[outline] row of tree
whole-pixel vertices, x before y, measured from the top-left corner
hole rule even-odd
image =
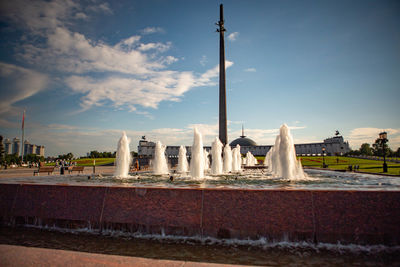
[[[386,144],[384,144],[384,150],[381,145],[376,142],[377,143],[372,144],[372,146],[368,143],[363,143],[360,148],[361,149],[356,150],[352,150],[347,154],[349,155],[353,155],[360,156],[358,155],[369,156],[378,156],[382,157],[383,155],[383,151],[385,151],[385,156],[390,157],[400,157],[400,147],[395,151],[394,151]]]
[[[96,151],[91,151],[88,155],[89,158],[115,158],[116,156],[116,152],[99,152],[95,150]],[[133,151],[131,153],[133,157],[137,156],[137,153]]]
[[[11,165],[15,164],[16,165],[21,165],[22,163],[21,158],[18,154],[14,153],[16,154],[8,154],[3,156],[0,160],[0,165]],[[23,162],[28,163],[37,163],[41,162],[45,160],[43,156],[41,156],[34,154],[27,154],[29,155],[25,155],[23,159]]]
[[[89,156],[91,158],[115,158],[116,156],[116,152],[99,152],[95,150],[96,151],[90,151]]]

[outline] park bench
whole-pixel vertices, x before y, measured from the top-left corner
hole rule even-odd
[[[34,177],[37,173],[39,176],[39,173],[47,172],[49,176],[52,172],[53,172],[55,167],[53,166],[42,166],[37,169],[39,170],[35,170],[33,173]]]
[[[80,173],[84,171],[84,166],[72,166],[68,168],[68,170],[69,174],[70,174],[75,171],[79,171],[77,172]]]

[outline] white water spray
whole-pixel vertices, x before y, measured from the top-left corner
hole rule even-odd
[[[125,178],[129,176],[128,174],[131,161],[130,148],[129,150],[130,139],[127,137],[125,132],[123,132],[122,137],[119,139],[118,144],[116,156],[116,165],[115,169],[114,176],[122,178]]]
[[[166,146],[162,145],[163,144],[159,141],[157,141],[156,144],[155,149],[155,153],[154,158],[152,163],[153,167],[153,173],[157,175],[168,174],[168,170],[167,161],[165,156],[165,152]]]
[[[222,174],[223,170],[222,153],[222,146],[223,146],[218,137],[217,136],[212,144],[211,152],[212,158],[211,174],[216,175]]]
[[[257,164],[257,160],[254,156],[249,150],[246,154],[246,166],[255,166]]]
[[[194,139],[191,151],[190,173],[193,178],[203,178],[204,176],[204,155],[202,137],[201,133],[198,132],[197,128],[195,128],[194,131]]]
[[[238,143],[237,145],[232,151],[232,171],[237,172],[241,170],[241,166],[242,162],[240,151],[240,146]]]
[[[293,139],[289,129],[287,125],[283,124],[280,129],[280,132],[276,139],[274,148],[269,151],[266,156],[266,160],[269,165],[269,171],[274,175],[279,176],[285,179],[294,180],[299,180],[304,179],[307,177],[304,172],[301,163],[297,160],[295,150]]]
[[[232,152],[231,148],[229,144],[226,144],[224,148],[223,163],[223,171],[224,173],[228,173],[232,171]]]
[[[186,149],[185,147],[181,145],[179,149],[178,161],[177,172],[181,173],[185,173],[188,172],[188,165]]]
[[[204,170],[208,170],[210,167],[209,153],[205,148],[204,150]]]

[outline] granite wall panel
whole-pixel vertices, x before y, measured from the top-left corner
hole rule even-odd
[[[45,219],[51,219],[74,220],[98,222],[100,218],[105,190],[105,187],[77,186],[40,185],[21,185],[18,191],[13,212],[13,216],[34,217]]]
[[[201,219],[201,205],[202,191],[194,189],[177,189],[155,188],[122,188],[110,187],[107,192],[103,213],[102,221],[106,223],[128,223],[140,226],[145,224],[147,230],[153,233],[159,233],[163,230],[166,231],[171,230],[172,232],[179,231],[191,231],[199,232]]]
[[[204,235],[208,235],[231,238],[247,238],[256,239],[260,237],[267,237],[270,239],[281,239],[286,237],[292,240],[301,239],[313,240],[313,232],[312,200],[310,192],[304,191],[256,190],[204,190],[204,202],[203,221]]]
[[[12,213],[12,209],[16,196],[17,192],[20,186],[21,185],[13,184],[4,184],[0,186],[0,218],[2,218],[2,220],[6,221],[12,216],[11,211]]]
[[[62,227],[80,227],[89,221],[92,227],[106,229],[157,234],[170,234],[186,236],[200,235],[221,238],[257,239],[264,236],[269,240],[282,240],[336,243],[379,244],[400,245],[400,191],[377,191],[263,190],[199,189],[165,188],[105,187],[91,186],[37,185],[20,185],[0,184],[0,218],[3,222],[12,217],[22,219],[22,223],[32,222],[32,218],[40,218],[42,222],[53,223]]]
[[[400,192],[370,191],[313,191],[315,211],[316,237],[319,242],[333,242],[367,244],[400,244]]]

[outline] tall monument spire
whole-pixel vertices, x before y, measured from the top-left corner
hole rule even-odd
[[[228,143],[227,132],[227,119],[226,96],[226,89],[225,66],[225,60],[224,37],[224,32],[226,31],[224,27],[223,9],[223,5],[221,3],[220,8],[220,19],[217,24],[220,28],[216,30],[220,35],[220,46],[219,69],[219,139],[224,145]]]

